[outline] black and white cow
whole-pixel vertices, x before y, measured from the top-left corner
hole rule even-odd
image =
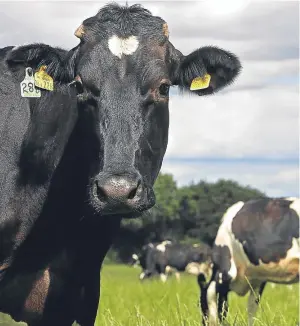
[[[74,49],[66,50],[43,44],[34,44],[0,49],[0,286],[0,311],[10,314],[14,319],[26,321],[30,326],[70,326],[75,320],[83,326],[93,326],[98,307],[100,283],[99,274],[103,260],[119,230],[121,219],[137,217],[156,203],[153,186],[161,167],[168,141],[169,115],[169,88],[173,85],[196,95],[210,95],[232,83],[241,69],[240,61],[234,54],[215,47],[202,47],[185,56],[170,43],[167,23],[140,6],[120,6],[116,4],[109,4],[101,9],[96,15],[83,21],[74,33],[81,41]]]
[[[214,326],[218,324],[218,320],[225,320],[228,309],[228,303],[227,298],[229,291],[233,291],[242,297],[250,292],[248,300],[248,325],[253,326],[254,318],[262,293],[267,282],[286,284],[291,284],[299,282],[299,270],[300,248],[299,232],[300,198],[287,198],[283,199],[277,198],[263,198],[244,202],[240,201],[229,208],[224,215],[213,246],[213,275],[207,286],[200,284],[201,290],[200,298],[204,325]]]
[[[136,258],[136,263],[140,265],[142,269],[140,276],[140,280],[144,280],[145,278],[149,278],[155,275],[160,275],[161,281],[166,282],[168,274],[174,273],[178,281],[180,278],[180,272],[187,272],[202,278],[202,279],[207,280],[211,275],[211,248],[205,244],[197,244],[193,245],[176,243],[167,240],[160,243],[150,243],[144,246],[140,255],[135,254],[131,255],[133,259]]]

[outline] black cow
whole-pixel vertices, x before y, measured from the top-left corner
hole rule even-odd
[[[200,96],[212,94],[230,84],[242,69],[237,57],[231,53],[215,47],[203,47],[186,56],[182,55],[169,41],[167,23],[138,5],[121,7],[115,4],[109,4],[101,9],[96,15],[85,20],[74,33],[81,40],[77,47],[69,51],[42,44],[35,44],[18,47],[7,47],[0,50],[0,250],[0,311],[11,314],[14,319],[26,321],[30,326],[70,326],[75,319],[83,326],[90,326],[94,324],[99,298],[99,272],[104,258],[119,228],[121,218],[136,217],[155,204],[153,185],[159,172],[168,142],[169,113],[168,109],[169,89],[172,84],[188,92],[194,78],[205,77],[196,83],[196,90],[190,91]],[[40,77],[33,81],[33,74],[38,73]],[[26,67],[28,75],[24,81]]]
[[[267,282],[286,284],[291,284],[299,282],[300,241],[299,234],[300,199],[296,198],[264,198],[245,202],[238,202],[229,208],[224,215],[214,243],[213,252],[213,274],[207,286],[200,283],[201,291],[201,304],[203,316],[203,324],[213,326],[218,324],[218,315],[220,320],[226,319],[228,307],[227,297],[230,290],[242,296],[250,292],[248,300],[248,322],[249,326],[253,325],[256,311],[265,286]]]
[[[160,275],[161,279],[164,283],[167,279],[167,275],[174,272],[178,281],[180,277],[179,272],[183,272],[185,271],[191,274],[197,275],[200,280],[205,283],[210,278],[212,270],[211,267],[211,247],[205,244],[197,244],[193,245],[176,243],[169,241],[164,241],[160,243],[150,243],[144,246],[139,256],[135,254],[131,257],[141,266],[142,270],[139,278],[142,280],[149,278],[155,275]]]

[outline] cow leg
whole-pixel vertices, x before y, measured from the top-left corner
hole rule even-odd
[[[221,284],[217,285],[217,291],[219,295],[218,302],[218,315],[220,320],[223,321],[226,319],[228,311],[228,298],[229,288],[229,284],[228,282],[224,282]]]
[[[167,275],[164,273],[160,273],[160,278],[163,283],[165,283],[167,280]]]
[[[141,281],[144,280],[144,279],[146,275],[144,272],[141,272],[139,276],[139,278]]]
[[[200,288],[200,304],[202,316],[202,321],[203,325],[206,325],[206,322],[208,318],[208,312],[207,293],[207,286],[203,281],[202,275],[200,275],[197,277],[197,281]],[[200,276],[202,277],[199,277]]]
[[[210,283],[207,289],[207,295],[208,315],[208,325],[211,326],[216,326],[218,322],[218,316],[217,299],[218,295],[217,290],[218,290],[216,281],[213,279]]]
[[[266,282],[262,282],[258,287],[251,288],[250,293],[248,300],[248,324],[249,326],[253,326],[254,322],[254,318],[260,302],[262,294],[266,284]]]
[[[169,267],[163,264],[157,264],[156,267],[156,269],[160,276],[160,280],[164,283],[167,281],[168,273],[169,272],[170,272],[169,268],[167,268]]]
[[[179,272],[175,272],[175,276],[177,281],[180,282],[180,273]]]

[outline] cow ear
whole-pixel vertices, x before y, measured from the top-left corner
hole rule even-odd
[[[202,95],[207,95],[212,94],[231,84],[233,82],[240,72],[242,67],[240,61],[237,56],[220,48],[208,46],[210,47],[203,47],[198,49],[186,56],[181,56],[174,76],[173,84],[178,85],[180,89],[189,91],[201,96]]]
[[[29,45],[21,46],[13,48],[8,54],[6,60],[9,65],[18,64],[31,65],[35,67],[42,63],[46,64],[50,62],[57,61],[59,60],[59,53],[58,49],[56,49],[44,44],[31,44]]]

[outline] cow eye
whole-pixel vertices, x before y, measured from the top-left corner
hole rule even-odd
[[[162,83],[159,88],[159,94],[162,96],[168,96],[169,92],[170,85],[166,83]]]

